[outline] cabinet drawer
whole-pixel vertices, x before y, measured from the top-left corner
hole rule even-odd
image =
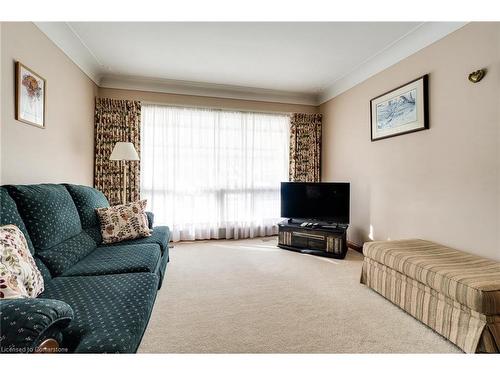
[[[292,240],[292,246],[303,248],[307,248],[308,246],[308,241],[309,241],[307,237],[297,236],[293,235]]]
[[[308,242],[308,248],[319,250],[326,250],[326,242],[325,240],[309,239]]]

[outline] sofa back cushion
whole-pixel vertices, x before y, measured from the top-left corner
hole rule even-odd
[[[10,196],[7,191],[4,187],[0,187],[0,226],[12,224],[18,227],[23,233],[25,237],[30,252],[34,255],[34,248],[32,242],[25,225],[19,213],[15,202]]]
[[[49,271],[52,277],[60,275],[94,250],[97,246],[95,241],[86,233],[82,229],[79,213],[69,192],[63,185],[49,184],[42,184],[38,185],[13,185],[6,187],[16,203],[21,216],[33,243],[36,259],[40,260],[47,268],[41,271],[45,278]]]
[[[45,284],[50,280],[52,279],[52,276],[48,268],[42,261],[40,258],[35,256],[34,260],[37,267],[42,275]]]
[[[84,231],[98,244],[102,243],[102,237],[100,229],[100,223],[96,212],[96,208],[109,207],[109,202],[103,193],[96,189],[87,186],[68,184],[64,184],[74,201],[80,216],[81,223]]]
[[[73,199],[80,216],[81,224],[83,229],[94,227],[99,227],[100,223],[96,212],[96,208],[109,207],[109,202],[103,193],[98,190],[88,186],[68,184],[64,184]]]
[[[19,212],[25,224],[34,246],[36,252],[51,248],[80,233],[82,230],[80,218],[76,207],[69,193],[64,186],[52,184],[40,184],[38,185],[12,185],[7,187],[10,194],[16,202]]]

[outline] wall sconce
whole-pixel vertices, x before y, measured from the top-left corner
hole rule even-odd
[[[487,70],[485,69],[480,69],[469,74],[468,78],[470,82],[474,83],[478,83],[479,82],[483,79],[486,74]]]

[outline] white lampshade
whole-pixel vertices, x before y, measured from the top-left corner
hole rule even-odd
[[[133,144],[130,142],[116,142],[116,143],[110,156],[110,160],[119,160],[136,161],[140,159],[135,149]]]

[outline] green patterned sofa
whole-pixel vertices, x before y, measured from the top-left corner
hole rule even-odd
[[[59,347],[59,352],[116,353],[132,353],[137,351],[151,314],[157,291],[161,286],[169,259],[168,245],[169,239],[169,227],[153,227],[153,215],[148,213],[149,224],[154,233],[149,237],[103,246],[95,208],[110,206],[104,195],[96,189],[84,186],[65,184],[40,184],[36,185],[10,185],[0,187],[0,225],[14,224],[23,231],[34,259],[44,278],[45,291],[35,299],[0,300],[0,347],[2,353],[33,352],[44,342],[55,342]]]

